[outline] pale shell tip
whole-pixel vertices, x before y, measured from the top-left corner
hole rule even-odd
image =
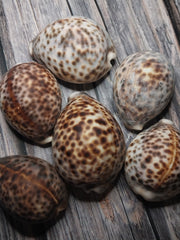
[[[141,131],[143,129],[144,125],[142,124],[140,124],[136,123],[138,124],[129,125],[125,123],[125,125],[128,129],[137,131]]]
[[[85,92],[78,91],[74,91],[76,92],[71,93],[69,97],[68,98],[68,103],[72,101],[72,99],[81,95],[86,94]]]
[[[33,42],[32,40],[29,44],[29,52],[32,57],[33,55]]]
[[[111,50],[108,54],[107,58],[107,62],[108,62],[110,69],[112,66],[112,61],[116,59],[116,53],[112,51]]]
[[[164,124],[173,125],[173,122],[171,120],[167,119],[162,119],[161,118],[160,123]]]
[[[48,137],[44,139],[41,141],[36,141],[37,144],[41,145],[45,145],[52,142],[52,136],[48,136]]]

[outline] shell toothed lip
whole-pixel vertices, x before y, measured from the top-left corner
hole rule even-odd
[[[0,98],[1,107],[6,119],[13,128],[18,132],[27,138],[37,143],[42,144],[46,144],[52,140],[52,131],[56,121],[61,109],[61,94],[59,86],[54,76],[46,69],[41,65],[34,62],[26,63],[19,64],[10,69],[4,76],[2,82],[0,90],[1,93]]]
[[[47,68],[53,72],[55,76],[65,81],[79,84],[95,82],[104,76],[112,67],[111,61],[116,58],[115,48],[107,32],[90,19],[82,17],[68,17],[70,18],[61,19],[49,25],[32,40],[29,46],[29,50],[32,57],[37,61],[46,65]]]
[[[160,53],[156,52],[147,51],[145,52],[139,52],[128,56],[117,69],[115,74],[114,91],[114,99],[120,116],[124,123],[127,128],[134,130],[142,130],[145,124],[162,112],[169,102],[172,96],[174,88],[174,78],[173,69],[169,62]]]
[[[125,173],[127,181],[130,186],[135,193],[141,196],[148,201],[159,201],[166,200],[179,194],[180,192],[180,132],[175,128],[170,120],[162,119],[158,123],[138,134],[128,147],[126,156],[125,161]]]
[[[118,124],[109,111],[97,101],[86,94],[76,93],[71,96],[71,100],[60,115],[55,126],[52,144],[54,159],[60,175],[68,182],[77,187],[82,188],[85,192],[89,192],[93,191],[99,193],[106,191],[112,183],[121,169],[123,164],[125,152],[125,143],[123,134]]]

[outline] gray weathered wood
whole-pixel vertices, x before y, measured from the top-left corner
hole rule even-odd
[[[173,0],[164,0],[164,2],[166,6],[172,22],[174,28],[177,36],[178,41],[180,42],[180,1],[176,0],[175,1]]]
[[[52,1],[44,0],[0,0],[0,37],[3,51],[0,51],[0,76],[17,63],[32,61],[28,49],[29,41],[33,39],[39,31],[54,20],[72,15],[79,15],[88,17],[93,19],[107,29],[115,45],[117,53],[117,59],[111,71],[102,81],[85,86],[76,86],[59,81],[62,92],[63,101],[62,108],[66,105],[68,96],[75,90],[87,91],[92,96],[96,98],[110,110],[121,126],[126,139],[127,146],[135,135],[124,127],[119,117],[113,101],[113,93],[112,89],[115,71],[117,67],[126,56],[137,51],[151,49],[155,51],[159,51],[165,55],[174,66],[176,82],[175,92],[170,106],[163,112],[161,117],[167,117],[173,120],[173,121],[180,130],[180,49],[174,25],[178,23],[178,16],[177,23],[172,23],[163,0],[127,0],[56,0]],[[133,194],[126,182],[122,171],[118,179],[114,188],[103,199],[98,201],[95,196],[90,200],[80,194],[74,193],[70,195],[69,205],[64,215],[56,222],[51,226],[43,225],[39,227],[29,226],[20,227],[18,222],[5,216],[2,210],[0,212],[0,239],[14,240],[39,239],[57,240],[61,239],[65,240],[75,239],[102,240],[137,240],[141,239],[152,240],[159,239],[180,240],[180,206],[179,197],[167,203],[152,204],[143,201]],[[15,154],[26,154],[40,157],[53,163],[51,147],[43,148],[26,141],[12,130],[5,121],[0,111],[0,156],[5,156]],[[178,1],[169,1],[174,6],[179,6]],[[40,230],[44,231],[39,235]],[[176,8],[179,17],[178,7],[177,8]]]

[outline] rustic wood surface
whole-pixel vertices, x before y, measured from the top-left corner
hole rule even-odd
[[[59,81],[61,87],[63,99],[62,108],[66,105],[68,96],[75,90],[84,90],[97,99],[109,109],[115,117],[121,126],[125,136],[127,146],[136,135],[125,129],[121,121],[118,116],[116,108],[113,101],[112,92],[113,79],[116,68],[121,61],[128,55],[141,50],[150,50],[159,51],[165,55],[174,66],[176,82],[175,92],[171,103],[161,115],[172,120],[178,129],[180,129],[180,48],[179,44],[180,38],[180,1],[146,0],[56,0],[52,1],[44,0],[0,0],[0,37],[1,41],[0,50],[0,76],[17,63],[27,62],[32,61],[28,49],[28,44],[36,35],[41,30],[48,24],[57,19],[73,15],[79,15],[91,18],[106,28],[110,35],[115,45],[117,52],[117,58],[113,67],[109,74],[102,81],[86,86],[77,86],[70,84],[65,84]],[[114,188],[103,198],[99,200],[95,195],[90,199],[80,193],[71,192],[69,201],[69,205],[66,211],[56,222],[40,225],[22,224],[16,220],[6,215],[2,209],[0,209],[0,240],[26,240],[30,239],[49,240],[103,240],[138,240],[142,239],[149,240],[180,240],[180,201],[179,197],[164,203],[160,203],[156,204],[148,203],[135,196],[126,183],[122,170]],[[26,141],[9,127],[4,118],[0,112],[0,157],[16,154],[26,154],[40,157],[52,163],[52,154],[51,147],[40,147]]]

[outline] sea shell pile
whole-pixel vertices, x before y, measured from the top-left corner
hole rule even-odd
[[[172,98],[175,83],[172,66],[162,54],[150,51],[138,52],[126,57],[117,69],[114,78],[114,99],[121,121],[129,131],[140,131],[126,149],[124,134],[118,122],[108,109],[95,99],[83,92],[74,92],[69,98],[67,104],[61,113],[61,92],[60,85],[64,80],[70,84],[85,84],[97,81],[103,77],[109,72],[112,66],[111,61],[116,58],[116,52],[112,41],[106,30],[90,19],[82,17],[71,17],[58,20],[50,24],[35,37],[30,43],[29,49],[33,59],[38,62],[21,63],[11,68],[5,75],[0,83],[0,106],[7,121],[18,133],[36,144],[43,144],[52,143],[53,165],[44,160],[29,156],[11,156],[0,158],[0,177],[2,181],[0,188],[0,201],[3,207],[16,216],[32,222],[45,221],[57,217],[61,211],[66,209],[68,202],[68,196],[66,185],[81,189],[87,193],[93,192],[102,194],[110,190],[123,166],[126,179],[128,184],[134,192],[148,201],[162,201],[180,194],[180,132],[170,120],[164,119],[146,129],[146,125],[163,111]]]

